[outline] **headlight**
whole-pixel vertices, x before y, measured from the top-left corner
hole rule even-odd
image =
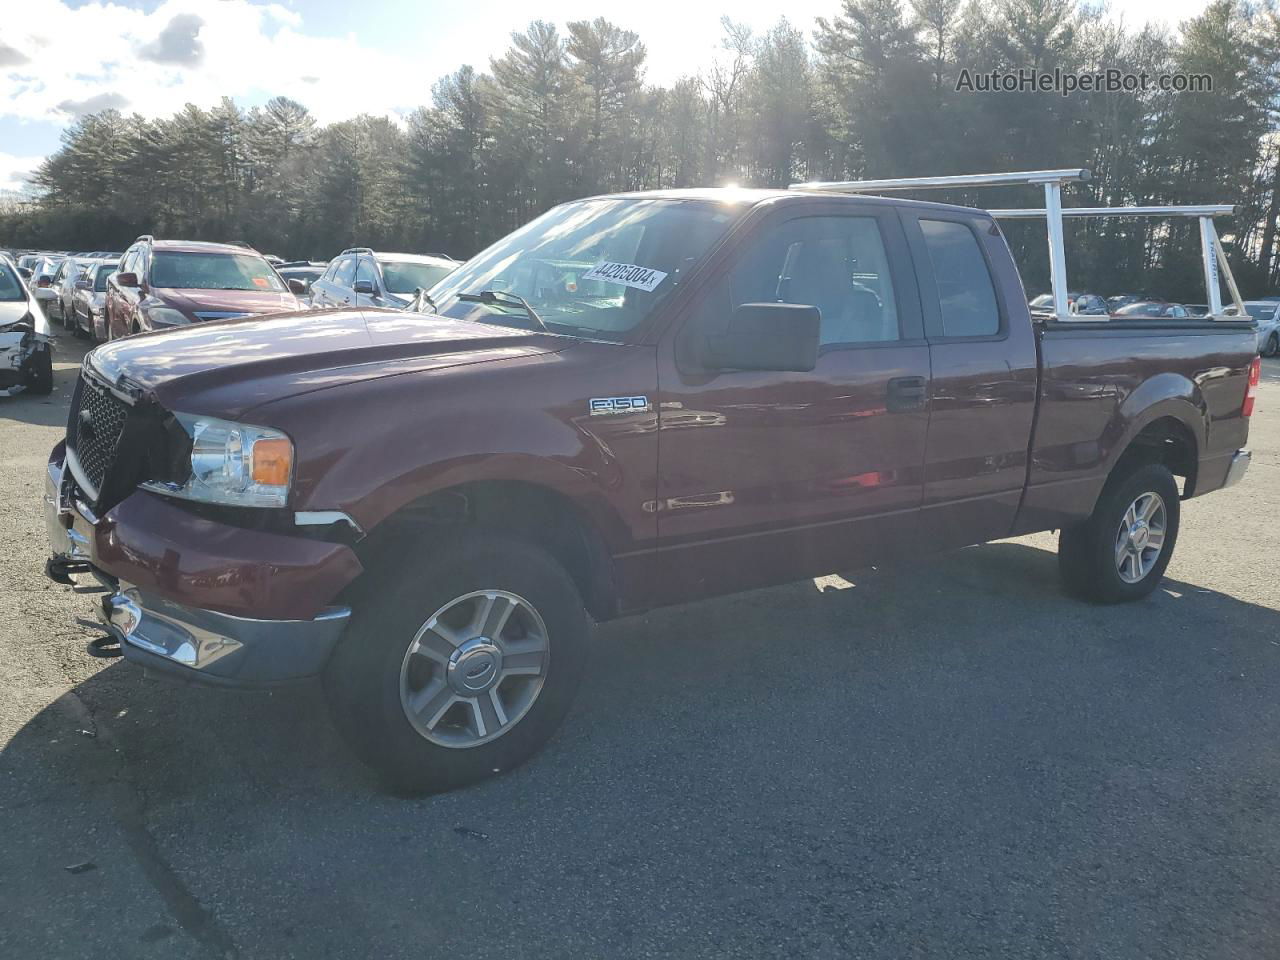
[[[190,320],[186,315],[175,309],[163,307],[155,307],[147,311],[147,317],[155,327],[165,327],[188,324]]]
[[[192,439],[191,475],[183,485],[150,481],[142,484],[143,488],[167,495],[208,503],[250,507],[286,507],[293,462],[293,444],[284,433],[270,428],[234,423],[214,418],[175,413],[175,417]]]

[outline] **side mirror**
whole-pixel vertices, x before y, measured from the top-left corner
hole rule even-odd
[[[817,363],[821,315],[818,307],[780,303],[745,303],[734,310],[724,331],[705,334],[701,341],[700,359],[705,367],[713,370],[812,371]]]
[[[130,271],[128,272],[119,272],[114,275],[117,286],[124,287],[135,288],[139,286],[138,275],[134,272]]]
[[[80,279],[75,282],[75,288],[79,290],[90,290],[92,287],[92,281],[85,279]]]
[[[290,292],[296,295],[304,295],[307,291],[307,286],[303,280],[296,278],[288,278],[287,283]]]
[[[371,295],[375,293],[374,282],[367,280],[355,280],[353,287],[353,291],[357,294]]]

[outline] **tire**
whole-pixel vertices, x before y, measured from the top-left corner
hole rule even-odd
[[[72,326],[73,334],[77,339],[92,338],[92,330],[85,331],[80,322],[79,315],[73,312],[72,319]],[[92,318],[89,319],[90,328],[92,328]]]
[[[1180,517],[1180,500],[1173,474],[1162,464],[1147,464],[1134,467],[1110,478],[1088,520],[1061,531],[1059,543],[1059,570],[1068,592],[1095,603],[1132,602],[1150,594],[1159,583],[1175,549]],[[1159,534],[1158,548],[1150,543]]]
[[[53,375],[51,350],[47,346],[30,357],[24,373],[24,379],[27,392],[37,395],[50,395],[53,388]]]
[[[1267,356],[1275,356],[1280,350],[1280,333],[1273,332],[1268,339],[1264,355]]]
[[[589,634],[589,620],[572,579],[548,553],[531,544],[472,531],[440,547],[424,564],[404,564],[400,558],[413,556],[413,550],[396,551],[397,563],[388,570],[371,569],[357,587],[351,623],[324,671],[323,682],[333,720],[357,755],[399,793],[425,793],[453,789],[513,768],[537,752],[558,727],[567,712],[582,675]],[[465,627],[489,601],[492,594],[494,612],[511,611],[489,642],[474,626]],[[474,697],[458,699],[458,690],[494,683]],[[456,645],[426,628],[437,621],[457,641]],[[507,725],[484,697],[494,689]],[[409,654],[421,635],[423,656]],[[421,707],[412,721],[406,700]],[[542,643],[542,654],[519,652]],[[525,675],[507,675],[508,668]]]

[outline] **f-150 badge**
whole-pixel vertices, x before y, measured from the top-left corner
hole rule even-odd
[[[645,412],[650,409],[648,398],[644,396],[624,396],[619,397],[593,398],[589,400],[589,411],[591,416]]]

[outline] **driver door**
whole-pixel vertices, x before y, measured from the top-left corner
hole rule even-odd
[[[652,576],[662,602],[822,574],[913,550],[923,487],[930,365],[912,268],[901,224],[890,205],[808,205],[812,215],[774,216],[754,231],[726,268],[667,334],[659,355],[659,472],[656,510],[661,547]],[[766,301],[817,306],[821,314],[819,357],[810,372],[708,371],[691,366],[681,339],[722,321],[739,304]]]

